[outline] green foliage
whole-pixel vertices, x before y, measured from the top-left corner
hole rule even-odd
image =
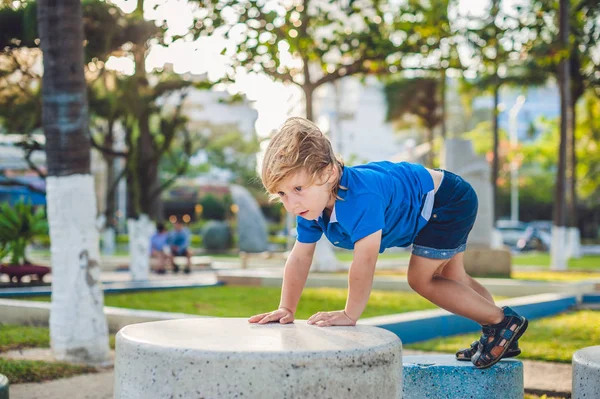
[[[19,202],[13,208],[9,203],[5,202],[0,207],[0,260],[9,255],[11,265],[18,265],[26,263],[25,252],[26,246],[31,243],[35,236],[47,233],[48,228],[43,209],[39,209],[34,212],[32,205]]]
[[[287,237],[285,236],[281,236],[269,235],[268,238],[268,242],[274,244],[282,245],[286,245],[287,243]]]
[[[580,116],[575,133],[576,142],[575,151],[578,160],[576,174],[576,185],[578,197],[591,206],[597,206],[600,202],[600,126],[597,121],[600,114],[600,100],[590,95],[586,102],[580,104],[579,111]],[[542,119],[542,131],[537,140],[530,143],[523,144],[518,152],[514,152],[510,157],[517,157],[521,164],[525,180],[520,182],[523,188],[529,186],[538,190],[542,189],[545,181],[552,180],[556,171],[556,166],[558,161],[559,119],[550,120]]]
[[[203,243],[203,240],[201,236],[197,234],[192,234],[190,238],[191,245],[194,247],[202,247]]]
[[[0,49],[11,48],[15,48],[23,46],[28,47],[37,47],[35,40],[37,37],[37,29],[36,12],[37,6],[35,2],[28,2],[21,7],[16,8],[6,7],[0,7],[0,25],[3,29],[0,29]]]
[[[210,252],[212,251],[221,252],[231,248],[233,244],[233,235],[231,227],[225,222],[214,220],[207,222],[203,231],[203,243],[206,250]]]
[[[127,178],[131,192],[130,198],[134,215],[142,212],[154,217],[155,203],[161,192],[186,171],[189,158],[195,151],[190,138],[187,121],[181,112],[181,106],[188,88],[206,89],[212,86],[208,83],[194,83],[168,72],[158,73],[150,80],[145,71],[144,61],[148,44],[165,45],[166,24],[143,20],[141,10],[128,14],[109,2],[97,0],[84,0],[82,4],[85,41],[85,62],[90,110],[92,144],[102,151],[108,163],[113,162],[115,154],[108,150],[114,142],[113,127],[120,122],[125,129],[127,150],[119,154],[127,160],[125,172],[115,179]],[[0,79],[0,98],[0,124],[11,133],[29,134],[41,126],[41,77],[34,71],[41,58],[35,14],[36,4],[23,2],[16,6],[0,7]],[[132,76],[124,76],[106,69],[106,60],[113,55],[135,59],[137,72]],[[173,164],[173,173],[158,175],[158,162],[167,157]],[[163,107],[158,98],[172,94],[179,95],[180,103],[172,107]],[[190,32],[196,37],[215,28],[196,21]],[[172,153],[173,146],[183,149],[177,154]],[[116,182],[108,182],[109,187],[116,186]],[[137,6],[144,7],[141,0]]]
[[[225,220],[228,213],[228,209],[231,204],[231,199],[229,195],[229,200],[225,197],[220,199],[215,196],[211,194],[206,194],[199,202],[203,208],[202,214],[202,218],[208,220]]]
[[[206,223],[206,220],[200,219],[199,219],[188,225],[188,228],[190,232],[194,235],[196,235],[201,234]]]
[[[387,82],[384,89],[388,107],[386,119],[393,122],[400,123],[408,115],[416,116],[421,124],[429,129],[433,129],[442,122],[441,105],[438,90],[438,79],[418,77],[410,79],[398,79]]]
[[[600,42],[600,31],[598,23],[600,16],[600,3],[596,1],[584,0],[570,1],[569,18],[570,30],[569,34],[570,48],[564,48],[559,39],[559,0],[534,0],[525,4],[528,5],[521,10],[522,19],[524,28],[528,30],[530,39],[527,45],[528,49],[528,56],[523,63],[529,76],[548,77],[558,77],[558,66],[562,59],[568,57],[571,67],[571,83],[572,99],[574,103],[589,89],[596,90],[597,95],[600,91],[600,82],[595,73],[600,67],[600,63],[594,54]]]
[[[252,72],[263,72],[276,80],[301,86],[306,95],[307,117],[312,120],[312,93],[320,86],[348,76],[373,74],[382,75],[401,71],[409,58],[411,65],[434,68],[436,60],[441,63],[443,68],[448,67],[451,56],[446,49],[451,46],[447,39],[450,29],[447,11],[450,0],[423,2],[413,0],[399,4],[379,1],[351,2],[346,5],[340,2],[309,2],[304,0],[278,3],[277,8],[268,2],[237,0],[216,0],[206,1],[196,0],[205,7],[207,15],[220,14],[220,10],[227,9],[231,17],[223,27],[227,37],[235,35],[235,46],[224,51],[232,56],[235,71],[238,66]]]
[[[442,104],[439,87],[439,79],[428,77],[418,77],[414,78],[394,79],[386,82],[384,89],[387,102],[387,120],[392,121],[397,129],[404,129],[415,125],[425,127],[425,139],[423,141],[431,144],[432,148],[427,154],[425,162],[427,166],[432,167],[434,155],[434,129],[443,122]]]

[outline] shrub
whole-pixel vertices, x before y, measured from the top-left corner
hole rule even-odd
[[[7,203],[0,205],[0,260],[7,256],[10,256],[10,264],[15,265],[19,265],[27,263],[25,256],[25,249],[27,245],[31,244],[34,238],[39,235],[47,234],[48,230],[48,226],[43,209],[34,210],[32,205],[21,202],[12,207]]]

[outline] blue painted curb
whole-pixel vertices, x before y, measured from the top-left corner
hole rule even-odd
[[[105,294],[112,293],[165,290],[189,288],[201,288],[221,286],[225,283],[219,282],[212,284],[197,284],[193,283],[187,284],[174,284],[167,281],[160,281],[160,284],[145,281],[139,282],[103,282],[103,291]],[[45,296],[51,295],[51,286],[41,286],[39,287],[28,287],[20,288],[0,289],[0,298],[28,297]]]
[[[582,297],[582,303],[585,304],[589,304],[600,303],[600,293],[596,293],[592,294],[584,294]]]
[[[466,318],[452,314],[445,313],[436,316],[426,317],[412,320],[400,321],[396,323],[375,323],[374,325],[388,330],[398,335],[404,344],[408,344],[432,339],[442,337],[480,331],[481,327],[478,323],[472,321]],[[541,318],[557,314],[567,310],[578,304],[576,296],[567,296],[561,298],[534,303],[518,305],[510,305],[513,309],[530,320]]]

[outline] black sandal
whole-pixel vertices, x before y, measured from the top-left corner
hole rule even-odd
[[[457,361],[471,361],[471,358],[474,356],[478,349],[479,341],[473,341],[470,347],[457,351],[455,355]],[[521,354],[521,350],[518,346],[518,341],[515,340],[509,347],[505,354],[504,353],[503,358],[510,358],[515,357]],[[484,334],[480,339],[483,339],[485,343],[487,339],[487,335],[484,340]]]
[[[483,369],[490,367],[502,359],[512,344],[519,339],[528,327],[528,323],[527,319],[519,315],[509,307],[504,307],[504,318],[502,322],[495,325],[488,325],[483,327],[490,333],[485,339],[479,341],[477,352],[472,356],[471,360],[476,368]]]

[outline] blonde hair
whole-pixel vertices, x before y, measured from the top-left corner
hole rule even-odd
[[[343,166],[342,160],[336,156],[329,140],[314,123],[306,119],[298,117],[292,117],[285,122],[271,140],[266,150],[262,166],[261,178],[265,188],[270,194],[271,201],[278,198],[276,192],[282,181],[291,175],[304,170],[309,176],[311,185],[320,178],[327,167],[331,165],[336,167],[340,177]],[[339,180],[332,186],[332,194],[339,199],[337,192],[340,187]]]

